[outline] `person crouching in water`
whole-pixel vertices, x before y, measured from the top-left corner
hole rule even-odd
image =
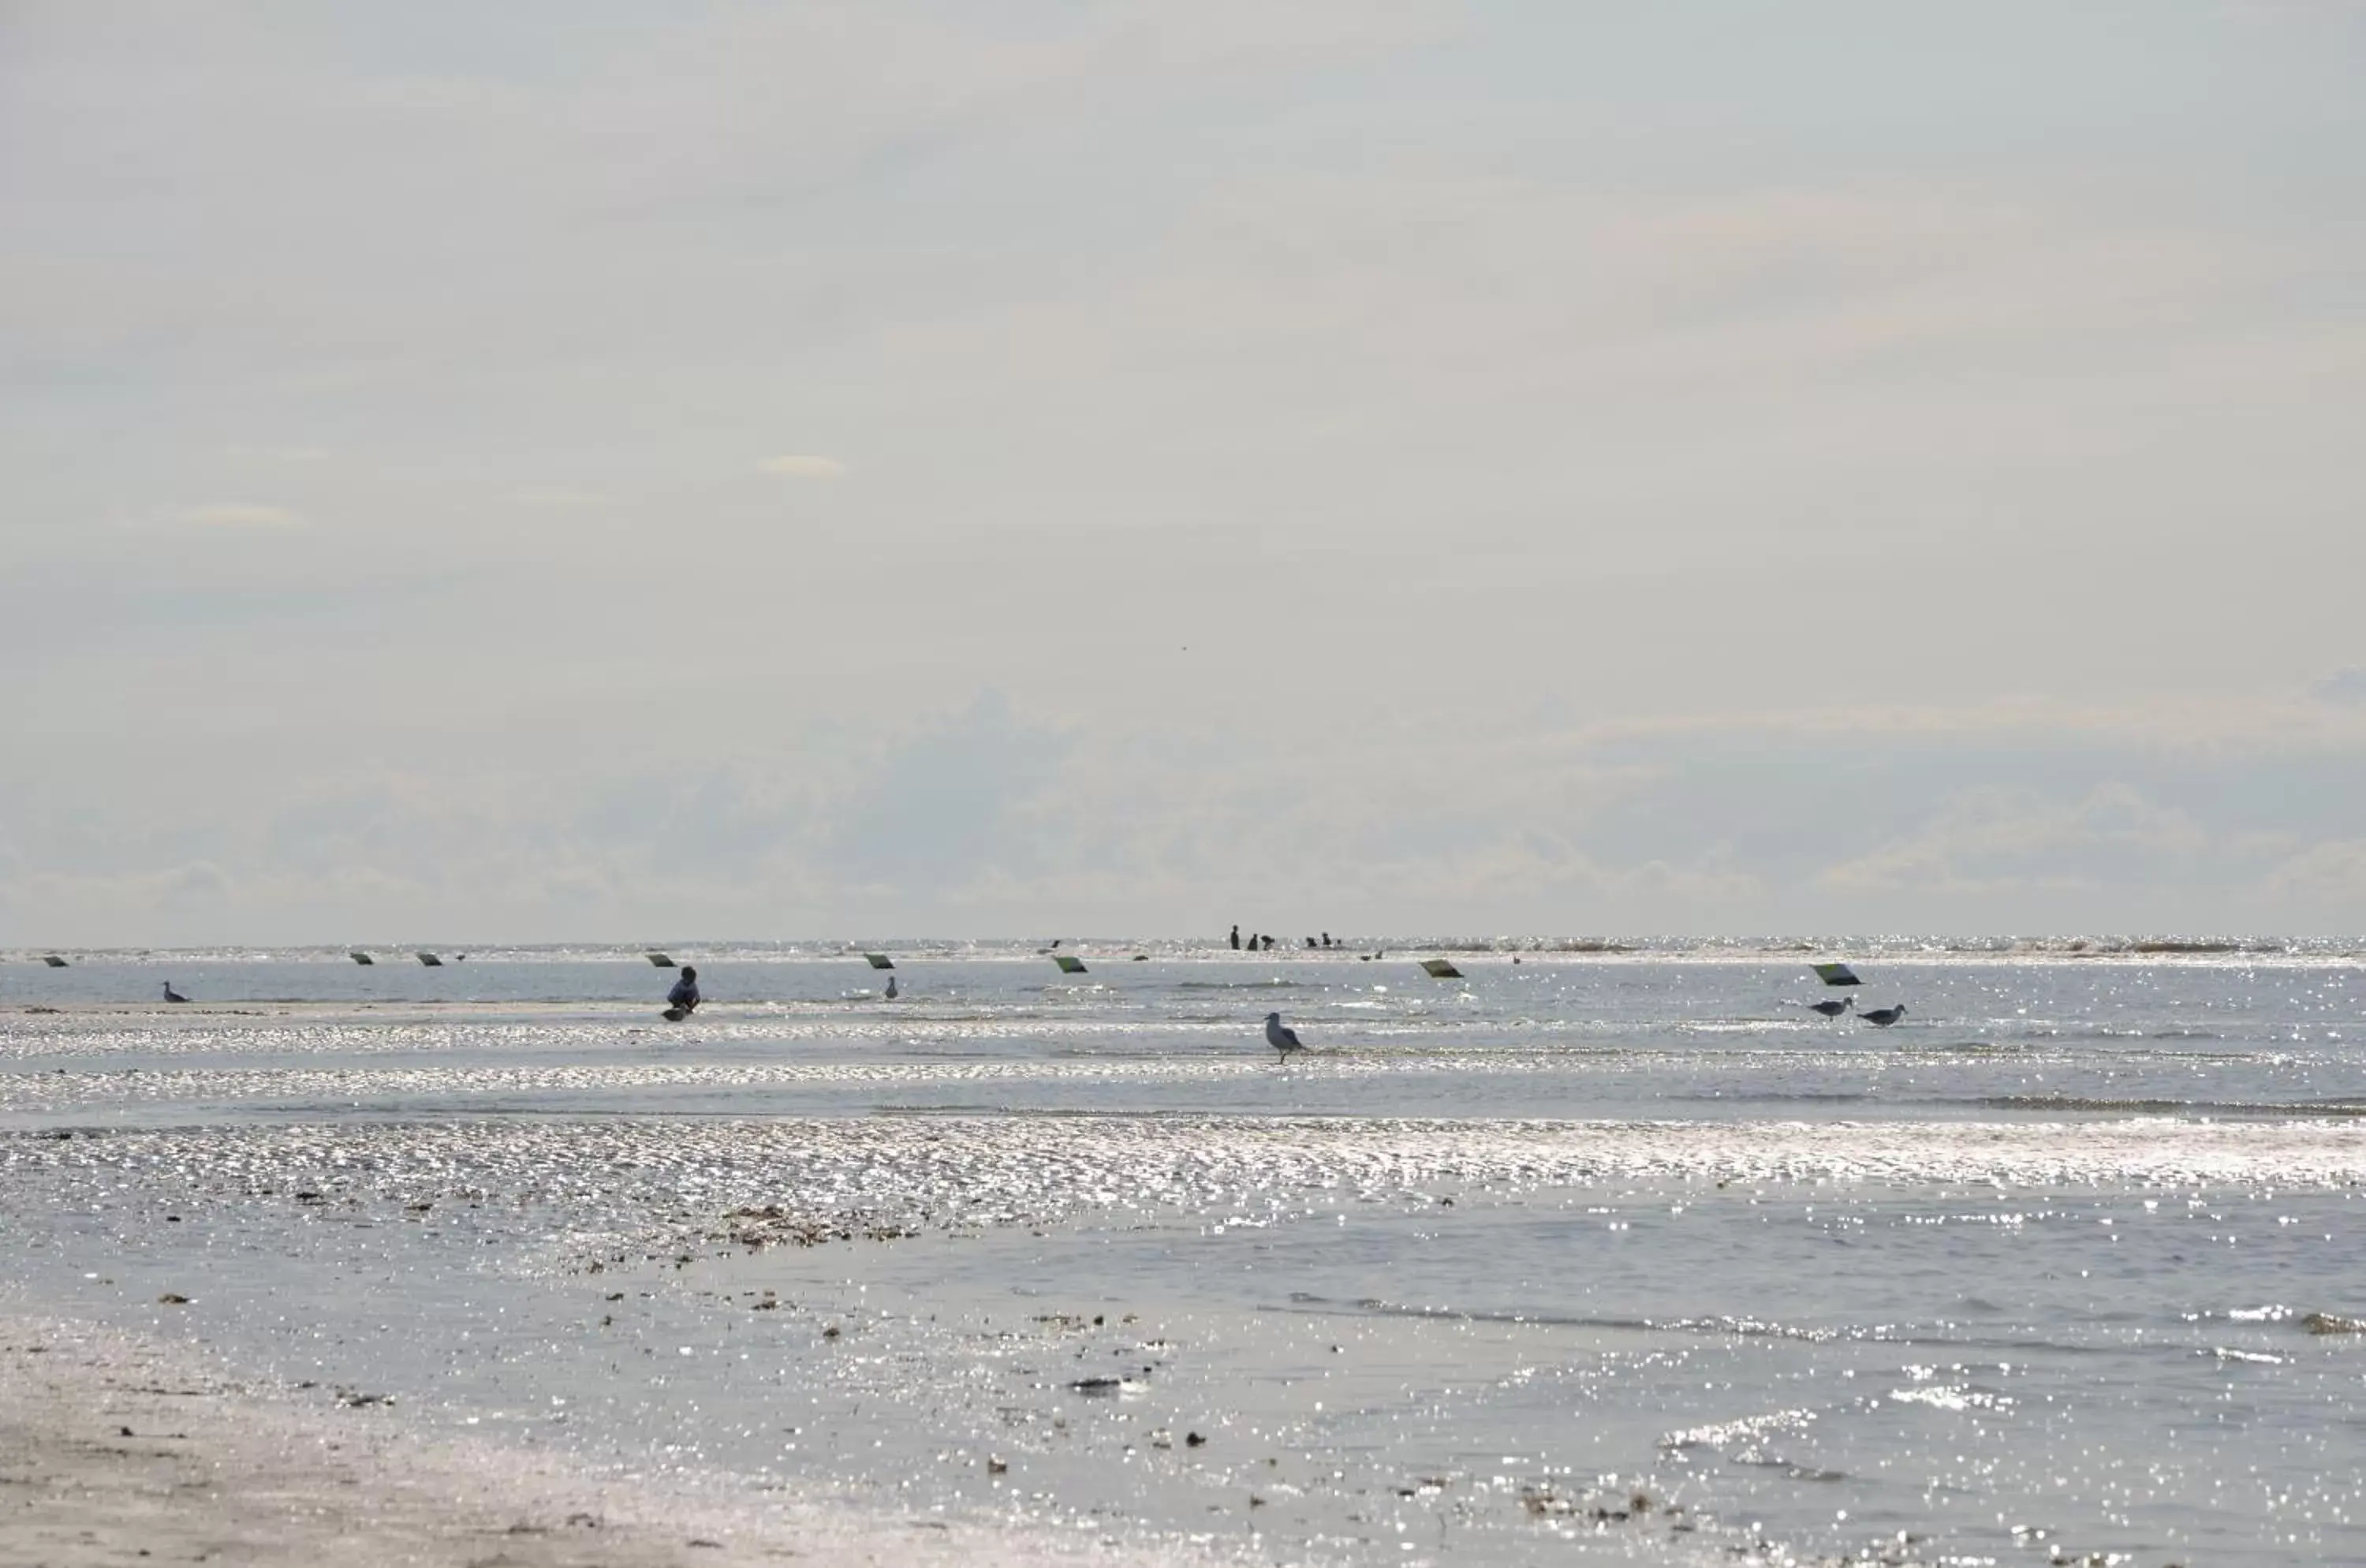
[[[694,1011],[700,1004],[702,999],[697,982],[697,973],[694,967],[685,965],[681,972],[680,977],[670,990],[667,998],[670,1009],[679,1010],[685,1016]]]

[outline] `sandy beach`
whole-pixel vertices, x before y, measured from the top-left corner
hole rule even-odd
[[[789,1562],[815,1565],[1075,1562],[1121,1567],[1182,1562],[1174,1553],[1106,1550],[1093,1543],[999,1535],[926,1519],[883,1519],[783,1496],[774,1506],[721,1506],[626,1480],[586,1476],[557,1461],[490,1446],[429,1442],[397,1431],[390,1414],[366,1396],[253,1384],[186,1350],[54,1319],[0,1317],[0,1564],[63,1568],[147,1562],[223,1562],[247,1564],[465,1565],[475,1568],[710,1568]]]

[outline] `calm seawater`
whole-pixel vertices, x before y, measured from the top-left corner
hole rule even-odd
[[[395,1398],[353,1413],[574,1453],[744,1500],[840,1494],[905,1517],[986,1517],[1257,1562],[1519,1563],[1558,1562],[2319,1563],[2366,1560],[2366,1295],[2358,1181],[2366,1174],[2366,965],[2333,949],[2166,955],[1864,945],[1831,952],[1454,953],[1464,978],[1434,980],[1392,944],[1380,960],[1089,942],[1075,976],[1027,944],[894,944],[899,998],[853,953],[691,947],[711,1005],[683,1025],[656,1018],[670,978],[627,951],[487,951],[430,969],[401,954],[118,954],[0,964],[0,1232],[15,1302],[190,1339],[287,1382]],[[1894,1029],[1817,1017],[1810,956],[1855,959],[1863,1007],[1909,1005]],[[1268,1010],[1299,1029],[1309,1050],[1285,1065],[1261,1043]]]

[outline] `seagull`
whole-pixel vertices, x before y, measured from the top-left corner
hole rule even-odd
[[[1898,1021],[1908,1011],[1907,1006],[1901,1003],[1892,1007],[1868,1010],[1858,1015],[1865,1021],[1886,1028]]]
[[[170,982],[163,982],[163,998],[169,1003],[186,1003],[189,998],[175,990]]]
[[[896,976],[892,975],[884,989],[884,995],[885,999],[895,999],[898,997],[899,993]]]
[[[1281,1023],[1279,1011],[1268,1013],[1265,1020],[1265,1036],[1268,1043],[1278,1051],[1279,1060],[1286,1063],[1290,1053],[1304,1049],[1295,1032]]]
[[[1842,1014],[1853,1009],[1854,1003],[1853,996],[1835,1000],[1826,1000],[1805,1004],[1827,1019],[1836,1018]]]

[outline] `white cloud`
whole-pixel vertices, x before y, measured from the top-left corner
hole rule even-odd
[[[223,455],[236,460],[260,464],[312,465],[328,462],[332,455],[324,446],[299,444],[231,443],[221,447]]]
[[[2351,665],[2338,670],[2312,686],[2312,694],[2321,701],[2342,705],[2366,705],[2366,667]]]
[[[764,458],[757,466],[760,472],[793,478],[833,479],[845,476],[849,470],[844,463],[826,456],[793,454]]]
[[[274,505],[242,502],[220,502],[186,508],[176,514],[176,521],[194,526],[233,529],[246,528],[275,529],[302,526],[303,519],[288,509]]]
[[[2207,834],[2184,812],[2157,806],[2125,784],[2101,784],[2079,800],[2066,803],[2028,789],[1986,786],[1955,792],[1945,797],[1920,831],[1826,870],[1819,880],[1835,891],[1865,897],[1907,893],[1946,896],[2058,892],[2129,880],[2135,868],[2170,869],[2208,847]]]
[[[356,738],[306,772],[302,750],[185,731],[114,741],[124,764],[95,791],[56,752],[0,761],[0,810],[19,856],[0,891],[0,940],[319,940],[321,931],[433,930],[479,939],[706,928],[791,937],[847,930],[1181,931],[1238,918],[1264,930],[1599,934],[1645,931],[2312,930],[2353,918],[2366,899],[2365,749],[2215,755],[2079,734],[1857,736],[1848,743],[1753,730],[1589,739],[1513,712],[1363,734],[1190,732],[1146,714],[1128,724],[1078,723],[999,698],[876,712],[866,721],[749,723],[737,692],[684,692],[657,710],[603,708],[573,737],[521,731],[506,708],[431,765],[402,745]],[[615,763],[613,735],[647,728],[651,710],[718,744]],[[1966,787],[1966,766],[1996,782]]]
[[[2366,910],[2366,838],[2320,842],[2274,866],[2263,880],[2259,890],[2270,902],[2291,902],[2319,908],[2330,907]]]

